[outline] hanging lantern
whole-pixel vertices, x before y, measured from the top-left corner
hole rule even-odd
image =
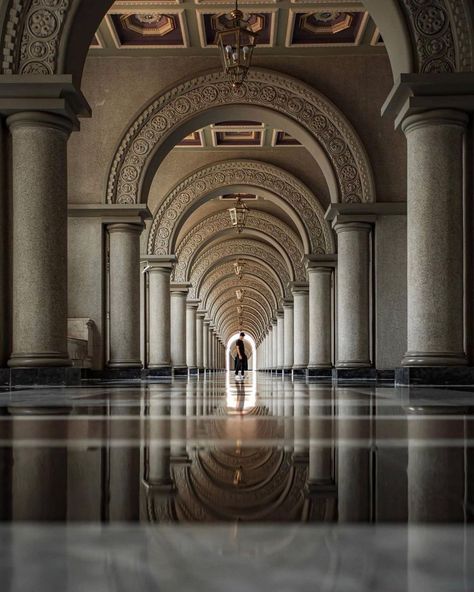
[[[239,288],[239,289],[236,290],[236,296],[238,301],[241,302],[243,299],[245,294],[245,290]]]
[[[228,210],[230,215],[232,226],[236,229],[238,233],[241,233],[245,227],[247,216],[249,211],[245,204],[241,200],[240,195],[236,195],[236,206]]]
[[[234,271],[239,280],[243,279],[242,278],[242,276],[243,266],[246,264],[238,259],[235,263],[234,261]]]
[[[240,317],[241,314],[242,316],[243,310],[243,306],[239,305],[237,307],[237,311]]]
[[[253,50],[256,45],[256,39],[258,35],[252,31],[248,21],[244,19],[244,14],[240,11],[236,0],[235,8],[230,15],[232,18],[229,23],[225,28],[217,32],[216,39],[220,52],[223,65],[224,71],[231,81],[234,88],[241,86],[247,75],[251,62]]]

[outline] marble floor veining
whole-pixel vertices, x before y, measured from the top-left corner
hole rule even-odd
[[[81,387],[0,391],[0,588],[2,592],[153,590],[242,590],[421,591],[474,590],[474,425],[474,393],[467,390],[362,386],[337,387],[327,384],[285,380],[249,373],[242,384],[223,374],[144,383],[90,383]]]

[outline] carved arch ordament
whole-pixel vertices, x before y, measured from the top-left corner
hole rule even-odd
[[[174,270],[173,280],[177,282],[187,282],[194,257],[198,256],[200,246],[205,244],[212,236],[226,230],[234,232],[228,212],[224,210],[207,217],[196,225],[192,229],[178,245],[176,252],[178,260]],[[305,270],[303,262],[304,252],[301,241],[295,232],[286,224],[276,217],[260,210],[251,210],[246,220],[246,229],[254,229],[274,238],[283,248],[287,254],[295,270],[296,281],[305,281]]]

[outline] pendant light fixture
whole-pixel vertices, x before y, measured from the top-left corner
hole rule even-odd
[[[232,17],[222,30],[218,31],[216,35],[224,71],[232,83],[234,88],[240,87],[245,80],[250,67],[253,52],[258,34],[252,31],[248,20],[244,19],[244,15],[238,7],[238,2],[236,0],[235,7],[230,16]]]

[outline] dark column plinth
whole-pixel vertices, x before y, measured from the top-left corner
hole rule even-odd
[[[474,385],[474,367],[470,366],[446,366],[432,367],[424,366],[414,367],[403,367],[395,369],[395,382],[396,386],[424,385],[461,385],[465,386],[470,385]]]
[[[9,386],[14,387],[39,386],[73,386],[80,385],[81,381],[81,369],[74,367],[36,367],[31,368],[9,368]]]

